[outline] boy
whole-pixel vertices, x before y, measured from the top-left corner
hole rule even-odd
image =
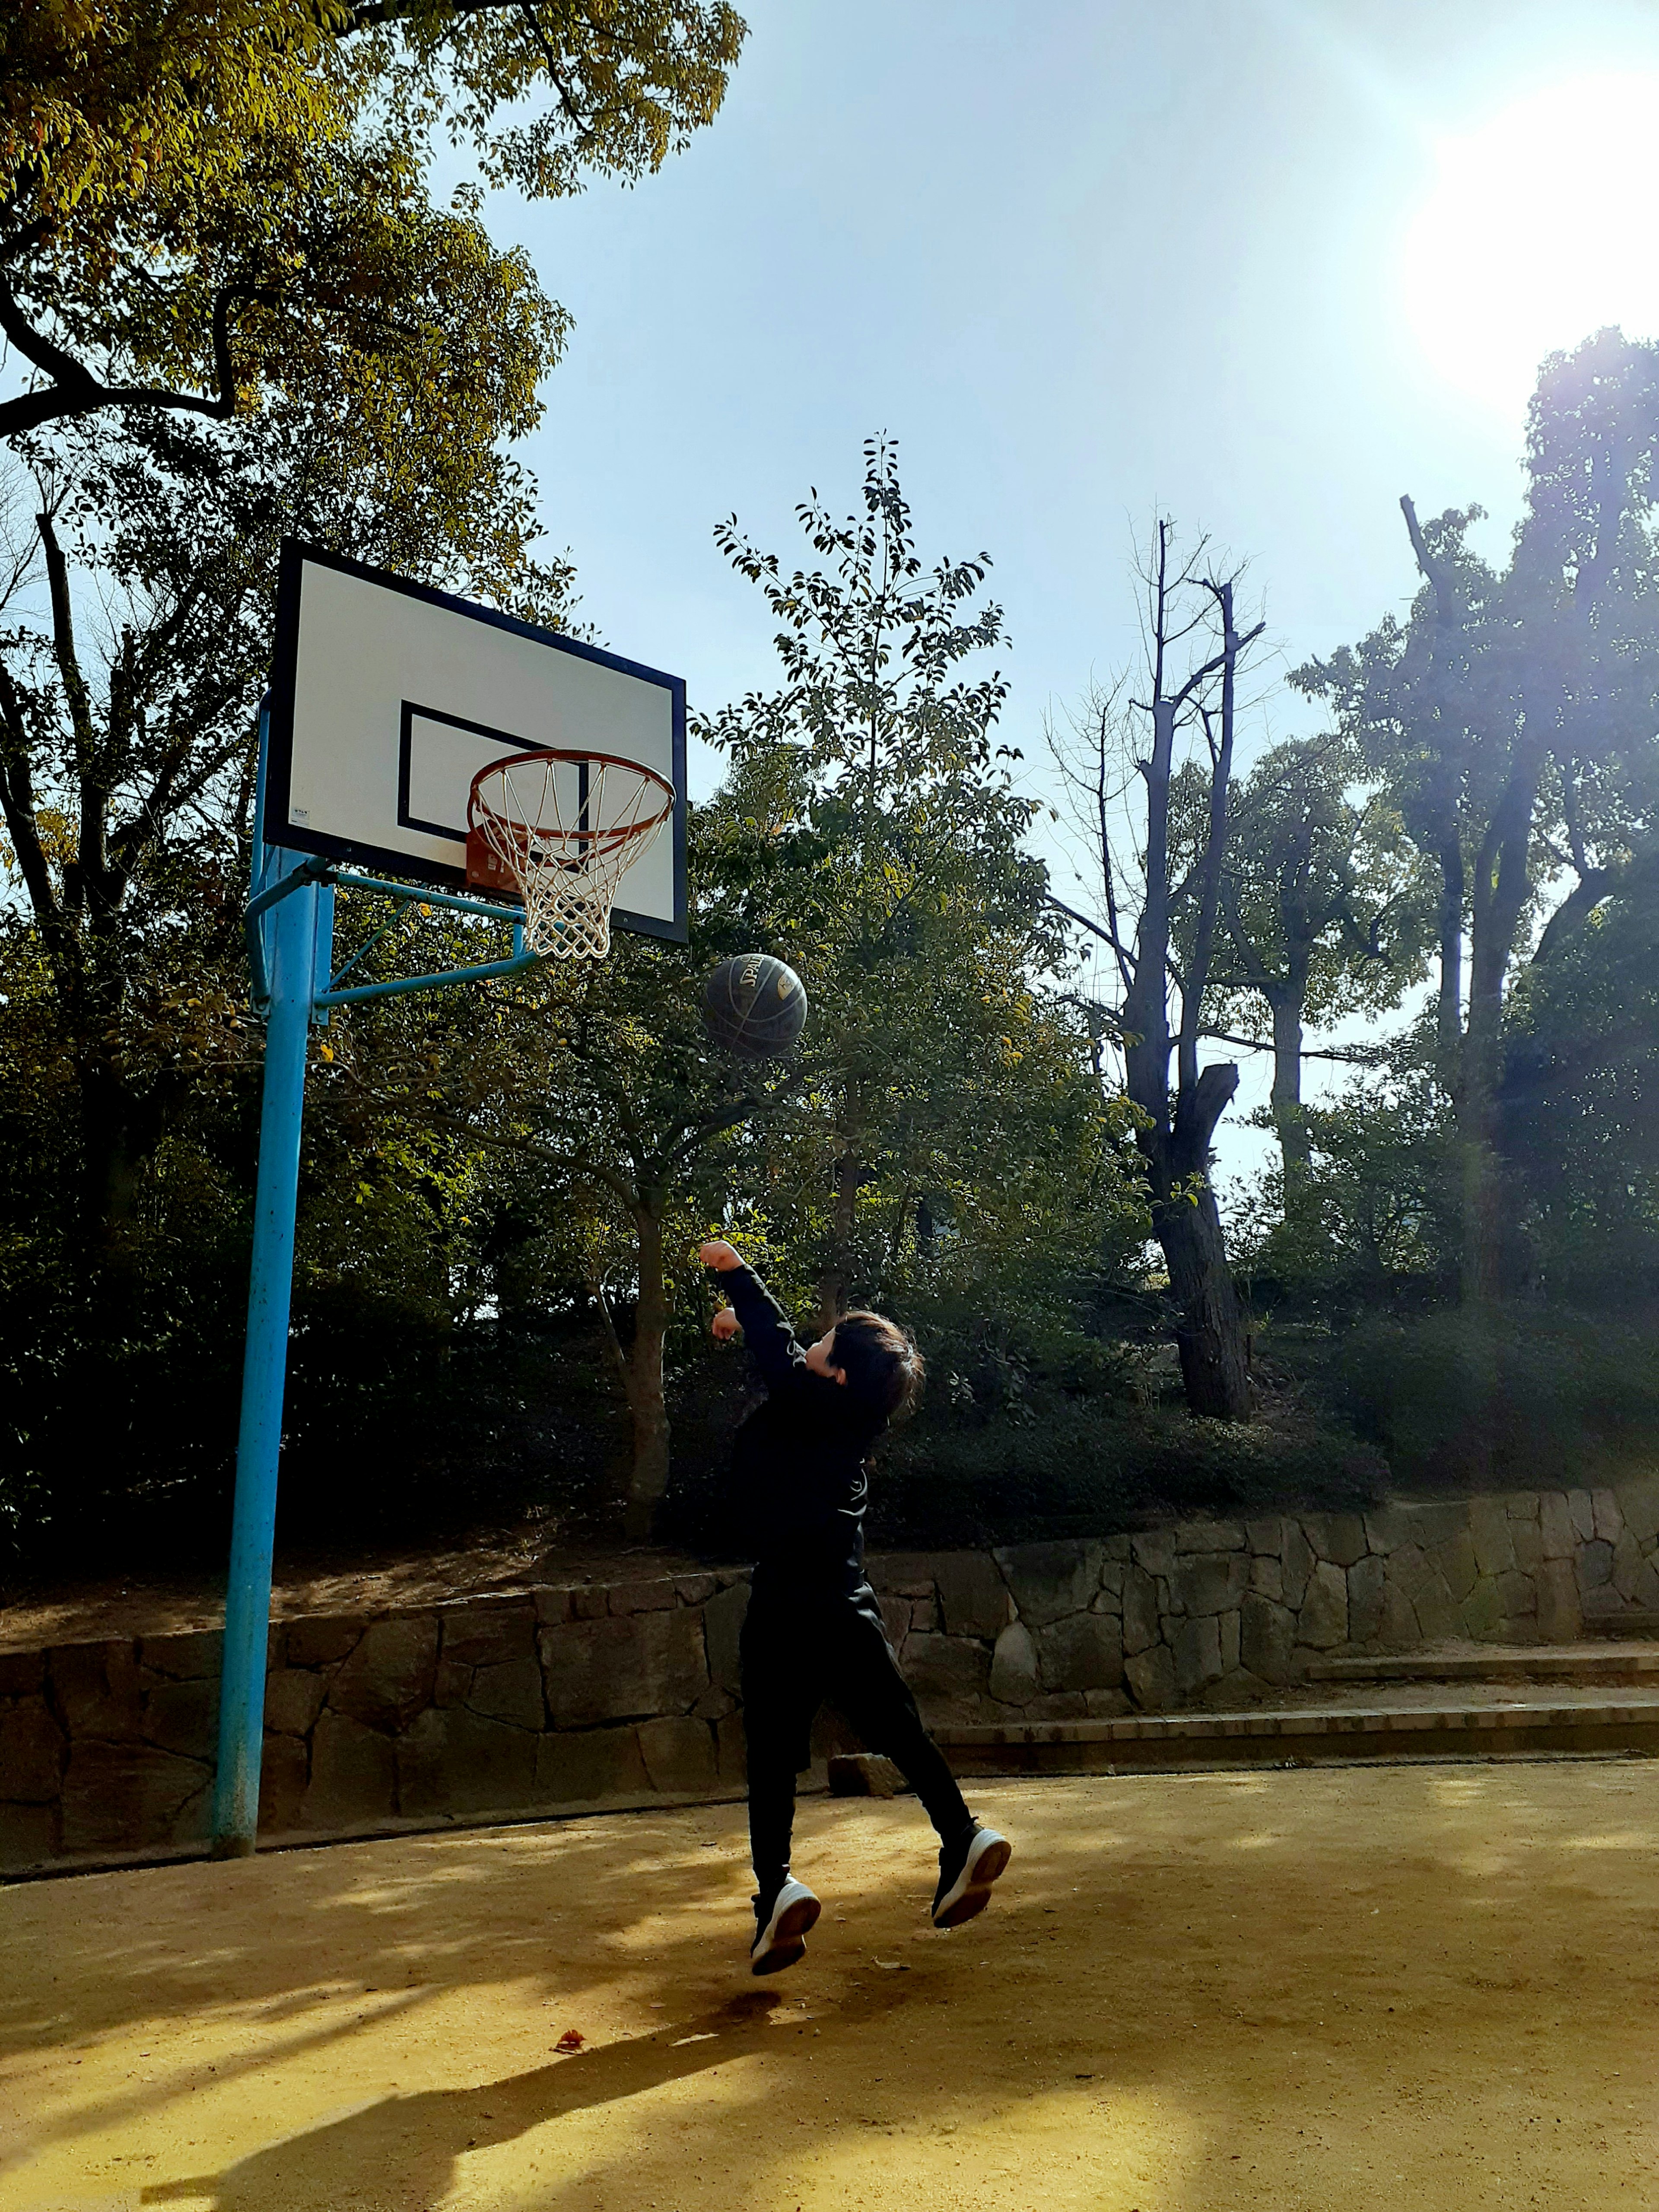
[[[822,1908],[812,1891],[789,1876],[796,1773],[809,1765],[811,1724],[822,1701],[831,1699],[870,1749],[890,1757],[915,1787],[940,1838],[939,1878],[931,1911],[935,1927],[953,1928],[982,1911],[1012,1853],[1006,1839],[974,1820],[899,1671],[862,1565],[867,1456],[890,1420],[915,1400],[923,1375],[920,1353],[896,1325],[872,1312],[847,1313],[819,1340],[803,1350],[781,1309],[727,1242],[702,1244],[699,1258],[716,1272],[732,1305],[714,1316],[714,1334],[727,1342],[741,1327],[769,1394],[740,1425],[733,1443],[733,1472],[752,1529],[757,1558],[739,1650],[747,1741],[750,1840],[757,1887],[751,1972],[766,1975],[796,1963]]]

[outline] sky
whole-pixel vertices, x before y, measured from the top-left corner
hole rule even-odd
[[[491,231],[522,242],[575,327],[526,457],[539,474],[550,538],[576,560],[583,616],[615,650],[683,674],[702,710],[775,678],[764,603],[720,561],[710,532],[727,514],[791,562],[803,549],[793,509],[811,488],[850,510],[866,434],[893,434],[925,555],[989,552],[1012,641],[1006,733],[1042,787],[1044,720],[1135,655],[1133,546],[1158,510],[1245,562],[1269,623],[1269,675],[1362,635],[1414,589],[1398,500],[1408,491],[1424,513],[1480,501],[1497,552],[1517,513],[1525,401],[1541,352],[1616,319],[1633,336],[1659,336],[1659,193],[1647,159],[1659,94],[1659,14],[1650,5],[1561,0],[746,0],[750,35],[718,120],[653,179],[551,205],[493,204]],[[1266,1088],[1266,1067],[1249,1070],[1222,1158],[1237,1170],[1261,1157],[1239,1125]],[[1297,726],[1309,711],[1269,684],[1246,741]]]

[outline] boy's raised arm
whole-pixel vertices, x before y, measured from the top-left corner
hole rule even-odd
[[[719,1273],[721,1285],[743,1327],[745,1340],[769,1386],[782,1382],[804,1367],[805,1353],[781,1307],[729,1244],[718,1241],[702,1245],[699,1256]]]

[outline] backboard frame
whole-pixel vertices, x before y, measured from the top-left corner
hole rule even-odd
[[[635,912],[620,904],[612,911],[612,926],[666,941],[684,943],[687,937],[686,835],[686,701],[684,679],[295,538],[286,538],[281,549],[264,770],[264,836],[269,843],[448,890],[467,890],[464,846],[459,846],[454,866],[419,860],[407,852],[289,821],[303,573],[307,563],[402,594],[409,599],[623,675],[662,687],[668,696],[672,721],[672,776],[676,799],[670,830],[673,888],[672,919]],[[410,714],[501,742],[503,750],[523,750],[537,738],[405,700],[398,738],[400,813],[407,811]],[[595,732],[593,750],[611,750],[603,732]],[[558,741],[568,750],[578,741],[566,732]]]

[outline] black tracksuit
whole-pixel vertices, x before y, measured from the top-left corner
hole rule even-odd
[[[868,1455],[887,1420],[860,1403],[848,1387],[812,1372],[785,1316],[757,1277],[744,1267],[720,1275],[769,1393],[737,1431],[732,1463],[742,1509],[752,1530],[757,1559],[740,1647],[748,1764],[751,1857],[762,1896],[772,1895],[788,1873],[796,1774],[809,1765],[811,1721],[825,1699],[836,1705],[868,1747],[891,1759],[915,1787],[942,1839],[953,1840],[975,1825],[944,1758],[926,1731],[885,1635],[877,1601],[864,1575],[863,1531]]]

